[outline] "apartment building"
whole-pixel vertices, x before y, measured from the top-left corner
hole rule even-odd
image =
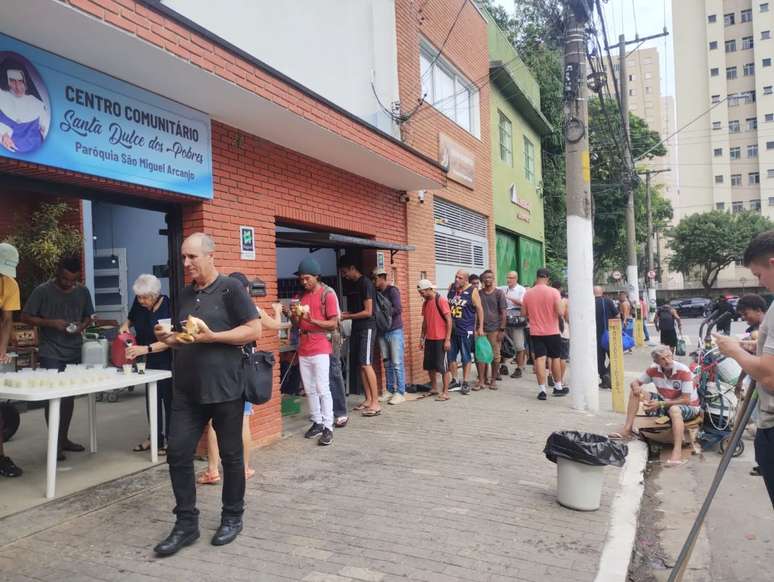
[[[678,32],[674,38],[676,93],[676,125],[680,127],[699,118],[678,136],[678,154],[680,166],[679,203],[675,208],[676,220],[694,213],[717,209],[738,212],[745,210],[759,211],[770,217],[774,216],[774,44],[771,38],[774,27],[774,3],[751,0],[706,0],[673,3],[673,29]],[[733,264],[721,273],[717,284],[718,288],[751,286],[755,282],[748,270]],[[696,283],[687,279],[684,286],[691,287]]]

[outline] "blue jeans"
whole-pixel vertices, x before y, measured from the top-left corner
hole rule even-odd
[[[381,352],[386,372],[387,390],[391,393],[405,394],[404,344],[404,335],[402,329],[397,329],[392,331],[386,332],[378,337]]]

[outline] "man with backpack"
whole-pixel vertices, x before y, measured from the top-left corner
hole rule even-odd
[[[299,346],[298,350],[299,366],[312,420],[312,425],[305,434],[305,438],[312,438],[319,435],[318,444],[324,446],[331,444],[333,435],[333,403],[330,387],[330,359],[332,352],[330,335],[338,326],[338,306],[335,293],[320,284],[321,267],[313,257],[306,257],[299,264],[296,274],[303,290],[299,303],[290,310],[293,323],[299,328]]]
[[[423,279],[418,282],[417,289],[424,302],[422,308],[422,328],[419,349],[424,351],[423,367],[429,374],[431,385],[430,395],[436,395],[436,401],[449,401],[449,375],[447,371],[447,355],[451,347],[451,340],[453,325],[451,311],[448,300],[436,292],[436,286],[427,279]],[[440,373],[442,380],[442,391],[438,392],[437,377]]]
[[[398,405],[405,402],[404,340],[400,292],[395,286],[388,283],[386,270],[377,268],[373,273],[374,282],[377,291],[376,298],[376,315],[377,335],[385,371],[387,393],[383,398],[391,405]]]
[[[359,261],[346,254],[340,261],[339,268],[341,276],[352,285],[351,290],[348,294],[347,312],[342,313],[342,319],[352,319],[352,330],[350,340],[350,360],[359,371],[365,398],[354,410],[361,411],[363,416],[368,417],[378,416],[381,412],[376,375],[373,366],[373,354],[376,337],[376,290],[370,279],[361,273]]]
[[[654,323],[656,330],[660,332],[660,344],[669,346],[674,355],[678,341],[678,337],[676,329],[676,324],[681,336],[682,334],[682,325],[681,320],[675,309],[670,304],[664,304],[657,309],[654,319]]]

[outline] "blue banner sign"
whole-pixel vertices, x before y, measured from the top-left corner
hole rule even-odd
[[[213,197],[210,120],[207,115],[45,51],[0,34],[0,156],[7,157],[209,199]]]

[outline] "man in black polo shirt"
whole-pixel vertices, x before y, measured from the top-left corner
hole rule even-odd
[[[223,470],[222,510],[221,523],[212,540],[212,545],[224,545],[234,540],[242,529],[245,483],[242,434],[244,400],[242,377],[242,346],[256,341],[261,336],[261,325],[258,312],[238,280],[219,274],[214,265],[214,243],[208,235],[197,233],[184,240],[182,252],[186,274],[194,282],[183,290],[179,298],[178,321],[185,321],[190,315],[204,322],[193,336],[193,343],[181,343],[175,334],[159,325],[155,329],[157,338],[177,350],[174,369],[175,383],[167,457],[176,503],[176,523],[170,535],[153,549],[158,555],[167,556],[194,542],[199,536],[196,488],[193,460],[196,447],[205,426],[211,420],[217,435]]]
[[[342,313],[342,319],[352,319],[352,331],[350,341],[350,359],[359,367],[365,396],[365,400],[353,409],[362,411],[363,416],[376,416],[381,413],[376,376],[373,367],[373,355],[376,338],[376,322],[374,314],[376,294],[374,285],[369,278],[363,276],[358,261],[349,256],[343,256],[339,266],[342,277],[351,283],[351,291],[347,294],[348,304],[348,310]]]

